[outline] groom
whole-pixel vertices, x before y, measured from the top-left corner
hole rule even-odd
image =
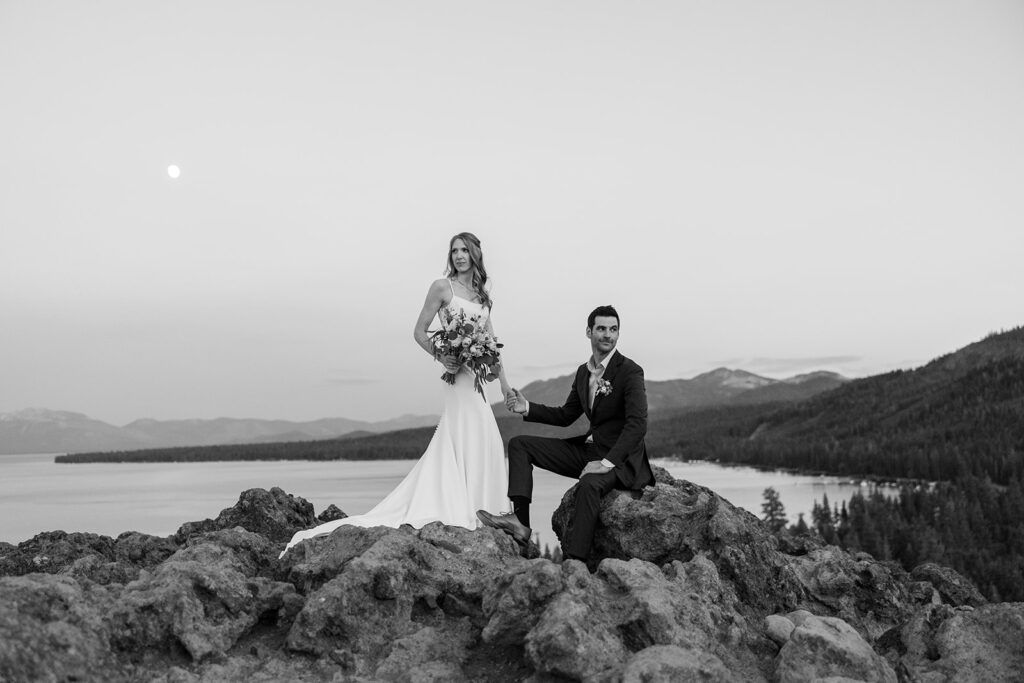
[[[513,514],[494,515],[482,510],[476,514],[484,524],[507,532],[523,547],[531,537],[529,510],[533,487],[532,470],[534,465],[561,475],[579,479],[574,514],[565,533],[563,552],[567,558],[584,560],[589,552],[597,520],[601,498],[613,489],[638,490],[655,482],[647,457],[644,439],[647,427],[647,402],[642,368],[616,350],[619,333],[619,315],[612,306],[599,306],[588,317],[586,335],[591,341],[592,357],[577,369],[573,385],[563,406],[553,407],[531,403],[516,388],[505,398],[508,409],[523,416],[526,421],[568,427],[584,412],[590,420],[590,429],[585,435],[568,439],[527,436],[514,437],[509,443],[509,497],[513,504]]]

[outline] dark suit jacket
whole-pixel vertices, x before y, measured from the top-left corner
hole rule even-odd
[[[553,407],[532,403],[524,420],[557,426],[568,426],[577,420],[585,412],[591,422],[588,434],[568,440],[581,443],[592,433],[594,447],[602,459],[606,459],[615,465],[614,471],[622,485],[629,489],[640,489],[655,482],[647,456],[644,438],[647,430],[647,402],[643,369],[618,351],[612,358],[602,378],[613,385],[608,395],[596,395],[592,410],[587,408],[590,374],[585,363],[578,368],[573,385],[563,407]]]

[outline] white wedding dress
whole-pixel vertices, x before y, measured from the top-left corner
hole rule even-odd
[[[454,385],[446,385],[444,410],[431,441],[413,468],[391,493],[367,513],[330,522],[295,533],[282,555],[302,540],[329,533],[343,525],[366,527],[382,526],[395,527],[405,524],[418,528],[433,522],[473,529],[481,526],[475,514],[480,509],[496,514],[509,512],[511,508],[507,495],[508,469],[502,440],[491,408],[474,386],[474,374],[463,367],[457,374]],[[438,313],[446,319],[461,308],[469,315],[481,314],[485,320],[490,310],[480,304],[453,295],[452,301]]]

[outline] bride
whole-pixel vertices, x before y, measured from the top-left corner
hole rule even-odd
[[[397,527],[406,523],[418,528],[435,521],[471,529],[479,527],[476,510],[504,513],[511,511],[507,495],[508,469],[501,437],[491,408],[475,387],[473,371],[457,365],[455,356],[439,356],[438,360],[455,376],[455,382],[446,388],[443,412],[433,437],[423,454],[409,473],[392,492],[367,513],[329,522],[294,534],[281,556],[302,540],[329,533],[341,525]],[[490,287],[478,238],[470,232],[463,232],[450,239],[446,277],[435,281],[430,288],[414,329],[414,339],[431,356],[435,355],[428,328],[437,316],[444,324],[460,311],[485,318],[487,331],[492,335]],[[511,389],[502,367],[498,377],[502,392],[507,397]]]

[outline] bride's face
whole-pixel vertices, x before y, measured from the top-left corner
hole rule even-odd
[[[450,259],[456,271],[461,274],[470,270],[472,266],[472,262],[468,248],[462,239],[456,239],[451,246]]]

